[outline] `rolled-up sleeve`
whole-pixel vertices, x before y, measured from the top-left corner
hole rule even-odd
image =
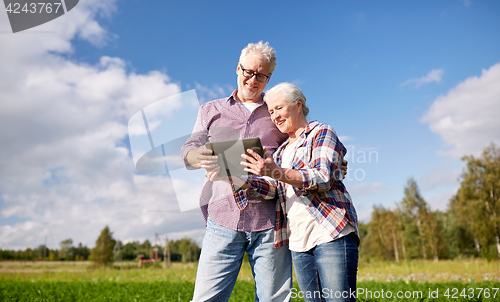
[[[274,199],[276,195],[277,181],[271,178],[267,177],[262,177],[253,175],[249,175],[246,182],[249,187],[248,189],[242,190],[235,192],[234,197],[236,201],[238,207],[241,211],[247,206],[248,202],[248,197],[261,197],[267,200]]]
[[[192,149],[196,149],[203,145],[207,142],[208,130],[203,121],[203,110],[206,108],[203,106],[201,106],[198,112],[197,118],[191,135],[184,144],[181,148],[180,153],[187,170],[192,170],[196,169],[190,165],[187,161],[187,155]]]
[[[315,192],[325,192],[330,190],[335,181],[342,181],[341,164],[346,152],[346,149],[340,141],[331,126],[324,124],[316,133],[312,142],[310,164],[305,165],[307,168],[296,169],[302,174],[303,190]],[[304,159],[304,163],[309,160]]]

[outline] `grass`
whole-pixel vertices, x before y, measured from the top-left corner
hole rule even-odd
[[[188,282],[166,282],[158,281],[142,283],[138,282],[124,282],[104,281],[96,282],[86,281],[82,282],[42,281],[33,282],[8,280],[0,283],[0,301],[7,301],[138,301],[190,301],[195,284]],[[500,283],[489,282],[475,283],[452,282],[444,283],[424,283],[414,282],[406,283],[402,281],[386,283],[372,282],[358,282],[359,295],[357,301],[498,301],[500,297],[498,290]],[[238,281],[229,301],[233,302],[254,301],[254,286],[252,282],[244,281]],[[297,288],[291,298],[293,302],[303,301]],[[488,289],[488,298],[486,298],[484,289]],[[483,289],[480,293],[479,288]]]
[[[196,272],[196,263],[173,263],[170,269],[162,269],[160,265],[138,269],[136,263],[120,263],[109,269],[91,269],[88,262],[0,262],[0,301],[175,301],[189,301],[192,297]],[[416,261],[405,263],[392,263],[382,262],[360,263],[358,275],[358,301],[500,301],[500,292],[493,298],[494,288],[500,288],[500,261],[486,261],[473,259],[456,261]],[[254,301],[254,284],[249,264],[244,263],[230,301]],[[301,301],[298,287],[296,287],[292,301]],[[479,295],[479,288],[488,288],[490,298],[484,298],[484,291]],[[438,299],[429,298],[431,293],[438,295]],[[405,295],[418,295],[409,299],[404,298]],[[403,294],[403,299],[397,299],[397,293]],[[389,291],[393,297],[386,298]],[[444,295],[448,289],[448,296]]]
[[[392,262],[381,262],[359,263],[358,281],[367,281],[390,282],[398,281],[439,282],[461,281],[466,282],[495,281],[500,283],[500,261],[487,261],[480,259],[467,259],[463,260],[443,260],[436,262],[428,260],[422,260],[396,263]]]
[[[12,280],[21,281],[41,281],[90,282],[100,282],[104,281],[121,282],[153,282],[157,281],[178,282],[194,282],[196,274],[197,263],[172,263],[171,269],[162,269],[161,266],[153,267],[145,265],[143,269],[138,269],[137,263],[121,263],[111,268],[94,269],[90,266],[90,262],[48,263],[34,262],[17,263],[13,262],[0,262],[0,281]]]

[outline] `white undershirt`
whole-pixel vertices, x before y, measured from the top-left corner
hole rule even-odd
[[[309,250],[320,244],[326,243],[347,235],[356,230],[349,222],[346,226],[341,232],[341,233],[334,238],[331,237],[329,232],[314,219],[307,210],[307,206],[298,199],[300,198],[296,195],[292,185],[285,184],[286,196],[287,229],[289,240],[289,249],[296,252],[304,252]],[[292,161],[295,154],[295,146],[296,142],[290,144],[284,149],[282,157],[282,168],[292,168]]]
[[[257,103],[245,103],[241,102],[245,108],[246,108],[250,115],[256,108],[257,108],[264,103],[263,102],[262,100],[261,102]]]
[[[250,114],[257,108],[265,102],[263,101],[262,101],[258,103],[247,103],[241,102],[241,103],[245,108],[248,112]],[[244,181],[241,181],[236,178],[233,179],[233,182],[237,189],[238,188],[239,188],[244,184],[248,177],[247,175],[240,175],[239,177]]]

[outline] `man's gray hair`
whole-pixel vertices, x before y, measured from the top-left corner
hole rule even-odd
[[[266,60],[268,62],[271,64],[270,71],[271,75],[274,71],[276,66],[276,54],[274,49],[270,46],[268,42],[259,41],[258,43],[249,43],[241,52],[240,58],[240,62],[242,61],[244,57],[251,53],[258,53],[262,55]]]
[[[264,100],[266,103],[269,98],[279,96],[283,97],[287,101],[293,104],[297,104],[299,98],[302,102],[302,107],[304,116],[307,117],[308,113],[309,113],[309,109],[306,105],[306,99],[300,88],[293,84],[285,82],[278,84],[267,91],[264,96]]]

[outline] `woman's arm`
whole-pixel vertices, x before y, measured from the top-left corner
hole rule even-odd
[[[302,188],[302,174],[296,170],[291,169],[283,168],[277,165],[268,153],[266,151],[266,159],[264,159],[258,154],[250,149],[246,150],[251,156],[244,154],[241,156],[249,162],[241,162],[242,165],[246,166],[245,171],[250,172],[256,175],[267,176],[277,181],[281,181],[291,185],[298,188]]]
[[[303,183],[302,188],[308,191],[323,192],[330,190],[334,182],[338,181],[342,181],[344,172],[342,172],[342,168],[343,158],[346,153],[346,149],[340,141],[331,126],[325,124],[321,124],[319,129],[312,138],[312,153],[310,161],[305,165],[307,168],[295,170],[302,174]]]
[[[247,151],[251,156],[245,155],[247,154],[242,154],[242,157],[248,160],[240,163],[246,167],[244,170],[260,176],[266,176],[271,178],[277,181],[281,181],[292,185],[299,188],[302,188],[303,181],[301,173],[296,170],[291,169],[283,168],[277,165],[272,158],[266,151],[264,146],[266,157],[264,160],[259,154],[248,148]]]
[[[301,188],[312,191],[329,191],[334,181],[341,181],[346,171],[342,172],[343,157],[346,152],[345,148],[339,140],[331,126],[323,124],[319,130],[315,132],[314,137],[308,138],[312,140],[312,154],[311,159],[305,158],[299,158],[303,163],[306,168],[298,169],[290,169],[279,167],[266,151],[266,159],[264,159],[256,153],[251,150],[247,150],[250,156],[244,154],[241,156],[249,162],[241,162],[242,165],[246,166],[245,170],[256,175],[268,176],[276,180],[290,184],[297,188]]]
[[[247,206],[249,197],[257,197],[259,196],[267,200],[272,199],[276,196],[277,182],[271,178],[249,175],[245,182],[240,178],[238,178],[241,182],[237,182],[233,178],[232,180],[240,189],[234,191],[234,197],[237,205],[240,210],[242,210]],[[244,182],[243,184],[240,183]]]

